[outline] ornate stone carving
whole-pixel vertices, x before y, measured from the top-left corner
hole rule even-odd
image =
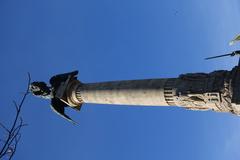
[[[198,73],[184,74],[179,76],[178,83],[176,89],[177,89],[175,98],[177,102],[176,103],[177,105],[185,107],[192,110],[211,110],[219,112],[229,112],[235,114],[240,114],[238,105],[240,101],[239,96],[240,91],[239,87],[240,82],[239,71],[239,67],[234,67],[231,71],[227,71],[223,70],[215,71],[208,74],[204,73]]]

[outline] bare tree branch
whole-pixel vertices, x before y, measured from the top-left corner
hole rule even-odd
[[[14,107],[15,105],[16,112],[18,112],[19,108],[16,102],[17,101],[13,101]]]
[[[10,132],[7,128],[6,126],[5,128],[5,124],[4,126],[0,121],[0,127],[2,127],[5,131],[9,133]]]
[[[2,142],[4,143],[0,149],[0,159],[8,155],[9,156],[9,160],[13,157],[16,151],[17,147],[18,144],[21,138],[20,130],[25,126],[28,124],[24,124],[23,121],[22,117],[20,115],[22,107],[26,98],[29,93],[29,86],[31,82],[31,78],[29,72],[28,75],[28,81],[27,88],[20,102],[20,104],[17,104],[16,101],[13,101],[14,106],[16,109],[16,114],[13,122],[9,130],[4,124],[0,123],[0,127],[4,129],[7,133],[7,135],[5,139],[1,139]]]
[[[15,144],[13,150],[13,151],[10,156],[9,159],[10,160],[11,160],[15,153],[16,152],[17,146],[21,138],[21,134],[19,134],[19,137],[15,139]]]

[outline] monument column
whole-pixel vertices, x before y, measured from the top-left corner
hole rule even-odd
[[[240,67],[236,67],[229,71],[220,70],[212,72],[208,74],[204,73],[192,73],[180,75],[178,78],[152,79],[140,80],[130,80],[94,83],[82,83],[77,80],[74,80],[69,83],[66,92],[68,103],[72,106],[78,106],[84,103],[107,104],[132,105],[143,106],[177,106],[192,110],[211,110],[219,112],[228,112],[236,114],[240,114],[239,98],[240,92]]]
[[[168,104],[164,96],[165,96],[164,91],[164,86],[166,83],[168,79],[149,79],[145,80],[134,80],[120,81],[106,82],[98,83],[94,83],[79,85],[76,91],[77,98],[82,100],[85,103],[109,104],[134,105],[157,106],[167,106]]]

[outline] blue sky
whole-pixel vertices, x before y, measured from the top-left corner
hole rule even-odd
[[[230,69],[237,64],[237,58],[230,58],[208,61],[204,61],[203,58],[214,55],[226,53],[238,49],[238,45],[230,47],[228,43],[234,36],[240,32],[240,9],[238,0],[181,0],[123,0],[119,1],[109,0],[90,0],[86,1],[78,0],[44,0],[40,1],[20,0],[0,0],[0,49],[1,61],[0,65],[1,81],[1,103],[0,121],[7,123],[12,120],[14,109],[12,105],[12,99],[20,100],[22,91],[26,89],[27,79],[27,72],[31,72],[32,80],[42,80],[47,81],[52,75],[79,69],[79,80],[86,83],[116,80],[175,77],[182,73],[197,72],[208,72],[218,69]],[[138,107],[84,104],[80,113],[68,109],[67,113],[81,125],[75,127],[51,111],[48,101],[29,96],[24,106],[22,113],[25,122],[29,124],[22,132],[22,139],[17,151],[15,159],[33,160],[54,159],[62,160],[69,159],[94,160],[98,159],[121,160],[125,159],[152,160],[166,159],[170,160],[181,159],[216,159],[220,160],[224,159],[233,160],[240,158],[239,150],[240,146],[240,118],[231,114],[189,111],[174,107]]]

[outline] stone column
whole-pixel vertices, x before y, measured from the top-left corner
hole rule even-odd
[[[95,83],[82,83],[77,80],[70,82],[67,88],[67,95],[68,103],[72,106],[78,106],[84,103],[107,104],[132,105],[143,106],[174,106],[185,107],[186,109],[197,110],[213,110],[219,112],[228,112],[239,115],[240,111],[240,105],[239,107],[240,99],[239,97],[240,93],[240,67],[236,67],[229,71],[215,71],[208,74],[204,73],[193,73],[180,75],[178,78],[154,79],[138,80],[132,80],[118,81]]]
[[[138,80],[116,81],[110,82],[92,83],[84,84],[78,83],[78,86],[74,88],[70,91],[70,95],[74,96],[75,103],[84,103],[107,104],[113,104],[130,105],[134,105],[157,106],[168,106],[165,96],[164,91],[164,87],[166,83],[167,79],[149,79],[147,80]]]

